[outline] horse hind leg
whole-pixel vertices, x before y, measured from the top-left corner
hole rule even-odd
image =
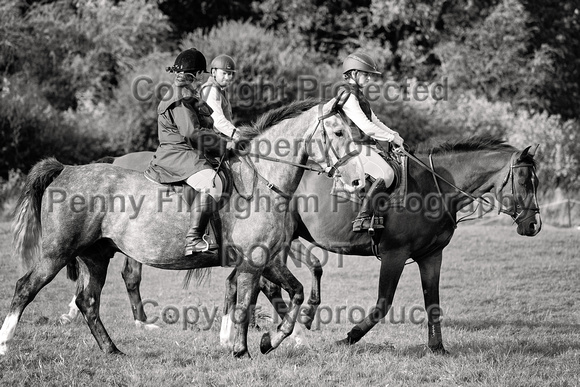
[[[299,322],[305,326],[309,330],[310,330],[317,310],[321,302],[321,279],[323,272],[322,265],[319,259],[303,243],[298,240],[294,240],[291,245],[291,254],[293,254],[294,258],[304,263],[310,271],[312,276],[311,291],[307,302],[308,306],[301,309],[301,312]]]
[[[428,347],[433,353],[440,354],[448,354],[443,344],[441,329],[441,313],[439,291],[440,272],[442,259],[442,251],[438,251],[428,256],[426,256],[416,261],[419,267],[424,296],[425,308],[427,312],[428,322]]]
[[[14,336],[17,325],[25,308],[35,297],[42,288],[49,283],[66,264],[67,260],[62,254],[52,254],[47,252],[43,254],[41,259],[30,271],[17,281],[14,295],[11,304],[9,312],[0,330],[0,355],[4,355],[7,353],[8,345]]]
[[[108,334],[100,318],[100,300],[101,292],[105,282],[109,262],[114,253],[108,249],[99,247],[97,243],[88,249],[78,258],[79,268],[82,280],[77,289],[76,302],[77,306],[83,315],[91,331],[99,346],[105,353],[120,354],[122,353],[115,345]]]
[[[142,264],[139,262],[125,255],[124,265],[121,274],[125,284],[132,310],[136,327],[141,329],[150,330],[160,329],[158,325],[151,323],[147,323],[147,317],[144,310],[142,299],[140,292],[140,286],[142,275]]]
[[[69,309],[68,313],[64,314],[63,314],[59,317],[59,321],[61,325],[66,325],[71,323],[77,319],[79,314],[79,310],[77,306],[76,305],[76,295],[73,295],[71,302],[68,305]]]

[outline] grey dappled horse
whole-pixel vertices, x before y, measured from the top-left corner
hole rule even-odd
[[[281,284],[292,283],[294,295],[289,316],[272,334],[275,347],[292,332],[296,314],[303,298],[302,286],[276,256],[291,238],[294,227],[288,204],[297,187],[304,172],[303,165],[310,159],[325,167],[350,154],[351,141],[350,132],[341,120],[336,117],[326,125],[321,125],[317,119],[321,111],[327,112],[333,101],[318,109],[313,101],[301,101],[265,114],[253,127],[244,129],[248,142],[243,154],[238,160],[239,170],[236,174],[237,182],[256,182],[243,194],[234,189],[229,201],[244,200],[254,203],[247,217],[239,217],[225,205],[220,211],[223,234],[222,254],[212,252],[200,253],[193,257],[183,257],[183,249],[189,218],[180,199],[174,200],[167,196],[167,187],[148,181],[142,173],[106,164],[95,164],[79,166],[65,166],[53,159],[41,160],[30,172],[17,212],[15,231],[16,252],[30,269],[17,283],[10,309],[0,331],[0,354],[5,354],[23,311],[41,289],[65,266],[74,281],[79,271],[83,279],[82,286],[77,287],[77,304],[100,348],[107,353],[120,353],[107,333],[99,316],[100,296],[105,280],[109,261],[117,250],[150,266],[168,269],[191,269],[219,266],[225,261],[237,263],[238,273],[238,298],[236,307],[237,331],[233,352],[237,356],[249,356],[247,349],[248,308],[256,293],[259,279],[262,274],[271,281]],[[348,182],[360,179],[361,164],[347,161],[340,166],[341,177]],[[140,203],[138,213],[126,210],[115,210],[115,201],[125,197],[132,205]],[[285,151],[275,155],[284,163],[267,160],[269,150],[283,138]],[[260,155],[256,161],[252,160],[248,154]],[[68,199],[55,201],[57,195]]]

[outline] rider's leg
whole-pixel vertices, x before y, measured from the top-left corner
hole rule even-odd
[[[362,227],[365,220],[369,219],[372,217],[374,209],[373,206],[373,199],[378,193],[383,192],[393,183],[394,177],[394,171],[382,158],[379,154],[373,150],[370,152],[362,152],[361,157],[365,173],[376,179],[371,186],[363,199],[359,213],[353,222],[353,231],[358,232],[364,231]]]
[[[203,238],[206,228],[213,213],[217,207],[217,203],[221,197],[223,188],[220,177],[215,176],[215,172],[211,169],[204,169],[189,177],[185,182],[198,192],[191,206],[190,219],[190,227],[186,237],[185,256],[200,252],[209,250],[209,245]]]

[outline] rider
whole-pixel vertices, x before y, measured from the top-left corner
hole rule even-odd
[[[213,112],[211,116],[214,121],[214,128],[229,138],[237,139],[239,136],[236,132],[236,128],[232,122],[232,110],[231,105],[224,90],[231,85],[236,72],[236,64],[232,57],[222,54],[214,58],[210,65],[210,70],[211,74],[207,81],[201,88],[201,95],[204,101],[212,108]]]
[[[168,91],[158,106],[158,134],[160,143],[145,174],[149,178],[160,183],[171,183],[184,181],[198,192],[191,206],[190,219],[190,227],[186,237],[185,255],[206,251],[209,247],[208,243],[202,238],[209,221],[221,197],[223,188],[220,178],[215,179],[214,171],[206,159],[205,152],[211,151],[224,154],[226,142],[213,131],[213,121],[211,117],[211,108],[198,96],[201,83],[198,79],[201,73],[206,73],[206,60],[203,54],[194,47],[179,53],[173,66],[165,69],[171,73],[175,73],[172,89]]]
[[[353,139],[360,144],[370,145],[365,151],[360,154],[365,172],[375,180],[364,198],[358,215],[353,222],[353,231],[358,232],[363,231],[363,223],[373,215],[372,199],[375,194],[386,189],[394,182],[394,171],[384,159],[378,153],[375,140],[390,142],[398,146],[403,146],[403,140],[398,133],[392,130],[380,121],[371,109],[370,105],[363,92],[364,87],[369,84],[371,75],[380,75],[375,62],[367,53],[357,52],[347,56],[343,63],[343,74],[345,83],[337,88],[337,105],[341,107],[344,114],[350,121],[350,125],[353,130]]]

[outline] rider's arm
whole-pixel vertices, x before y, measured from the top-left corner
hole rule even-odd
[[[398,145],[402,146],[403,142],[403,140],[400,136],[398,132],[394,131],[384,124],[371,110],[371,118],[373,123],[380,127],[384,130],[391,133],[396,137],[393,141],[394,142]]]
[[[172,109],[173,120],[179,131],[181,135],[187,139],[192,139],[196,133],[200,128],[200,124],[198,119],[196,113],[182,104],[179,104]]]
[[[206,87],[203,91],[203,98],[208,105],[212,108],[213,112],[211,116],[214,121],[214,128],[231,139],[236,129],[236,127],[226,118],[221,106],[221,97],[216,87],[211,85],[210,87]]]
[[[176,124],[181,135],[187,139],[193,147],[203,152],[209,152],[213,155],[217,155],[221,156],[226,150],[227,141],[214,132],[207,130],[202,130],[199,123],[196,113],[192,110],[182,105],[174,107],[173,111],[175,124]]]
[[[395,132],[386,127],[383,128],[367,118],[360,106],[358,100],[355,95],[351,94],[342,106],[344,112],[354,124],[366,134],[380,141],[393,141],[395,137]]]

